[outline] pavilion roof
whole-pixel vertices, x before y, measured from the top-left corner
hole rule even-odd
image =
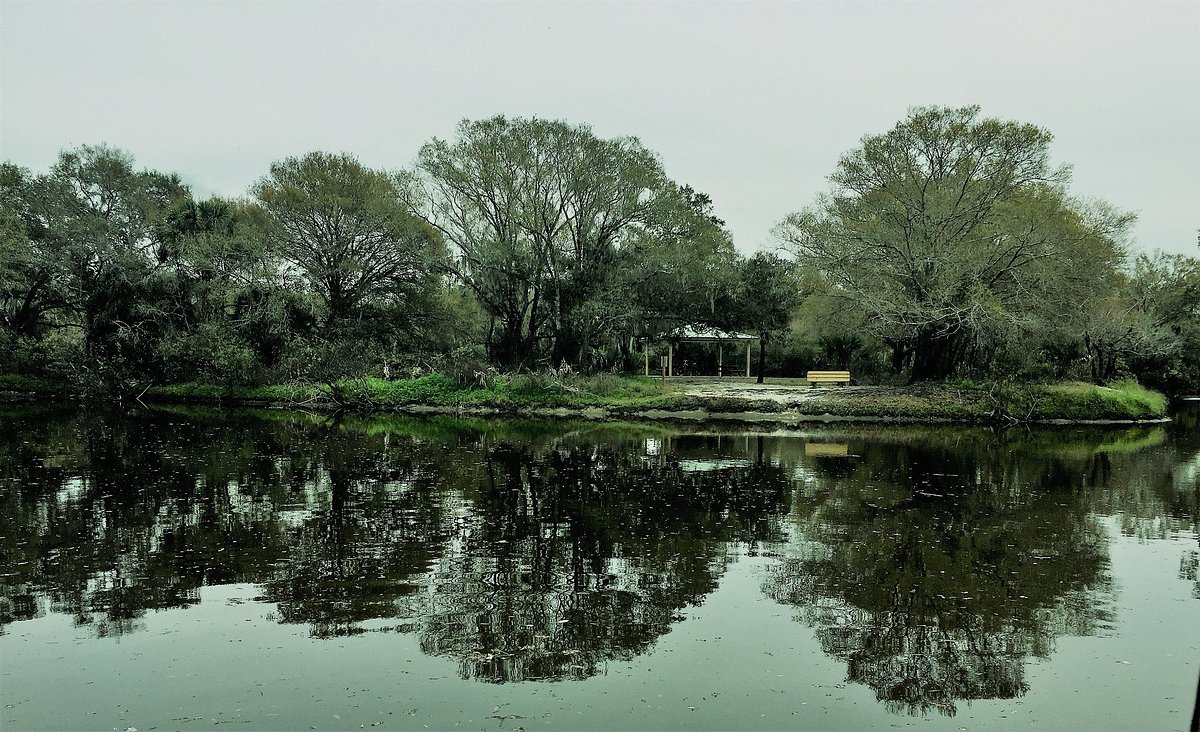
[[[731,331],[726,331],[710,326],[695,324],[680,326],[666,334],[666,337],[672,340],[698,342],[747,341],[759,341],[758,336]]]

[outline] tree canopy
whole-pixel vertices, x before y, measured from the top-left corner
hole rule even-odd
[[[843,156],[830,178],[834,190],[810,208],[787,217],[777,228],[777,234],[803,264],[819,271],[829,280],[835,294],[869,313],[872,333],[893,348],[897,365],[910,363],[913,379],[944,378],[974,350],[979,354],[1030,329],[1056,297],[1095,285],[1097,269],[1111,271],[1126,256],[1122,238],[1133,217],[1102,206],[1087,208],[1067,196],[1068,171],[1049,165],[1050,132],[1031,125],[980,117],[978,107],[917,109],[886,134],[865,136],[860,147]]]
[[[66,149],[45,172],[0,162],[0,375],[31,376],[76,392],[135,396],[154,383],[194,381],[231,386],[439,372],[467,385],[494,371],[640,371],[643,353],[684,325],[758,334],[758,375],[800,376],[808,369],[848,369],[863,383],[959,378],[1086,379],[1102,384],[1130,376],[1174,393],[1200,389],[1200,374],[1190,354],[1200,347],[1200,303],[1197,258],[1136,253],[1129,235],[1134,216],[1101,201],[1083,201],[1069,192],[1069,169],[1051,163],[1051,133],[1036,125],[982,116],[978,107],[923,107],[844,154],[830,176],[831,191],[783,219],[774,230],[783,251],[740,252],[709,195],[669,176],[661,158],[634,136],[600,137],[587,125],[525,116],[463,120],[449,139],[432,138],[419,149],[410,170],[372,169],[348,153],[316,151],[277,160],[242,198],[196,198],[176,173],[138,168],[131,153],[103,144]],[[692,365],[719,361],[719,347],[699,345]]]
[[[637,285],[654,272],[629,272],[629,265],[640,261],[652,267],[662,248],[675,246],[674,257],[691,255],[693,241],[703,250],[722,238],[721,223],[705,213],[706,198],[668,180],[657,157],[634,138],[600,139],[586,126],[536,119],[496,117],[460,123],[454,142],[434,139],[421,148],[408,195],[412,206],[456,248],[452,274],[473,290],[489,317],[487,343],[489,352],[498,363],[511,368],[530,365],[546,354],[551,363],[591,364],[597,345],[640,329],[634,319]]]
[[[369,300],[403,297],[405,289],[423,282],[430,270],[438,265],[440,241],[436,234],[409,213],[400,197],[395,177],[367,168],[350,156],[316,152],[297,158],[288,158],[272,165],[269,175],[257,183],[253,191],[265,211],[269,233],[280,256],[300,273],[324,304],[329,324],[344,320]]]

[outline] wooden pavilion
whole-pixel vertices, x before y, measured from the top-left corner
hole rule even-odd
[[[759,342],[759,336],[742,333],[726,331],[710,326],[698,325],[687,325],[680,327],[661,336],[657,340],[666,340],[668,347],[668,353],[666,359],[666,376],[674,377],[674,350],[676,344],[687,343],[716,343],[718,347],[718,377],[734,374],[726,374],[723,360],[724,346],[745,343],[745,377],[751,377],[751,353],[752,345]],[[644,349],[645,375],[650,376],[650,350],[651,340],[647,339]]]

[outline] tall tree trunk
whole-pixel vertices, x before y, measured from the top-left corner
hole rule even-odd
[[[891,357],[891,365],[894,373],[898,374],[902,373],[908,363],[911,352],[909,344],[903,340],[900,339],[892,341],[886,341],[892,350]]]
[[[485,341],[485,352],[490,361],[497,361],[497,355],[495,345],[495,339],[496,319],[494,315],[489,315],[487,333]]]
[[[328,307],[329,311],[327,315],[326,325],[327,329],[343,319],[347,313],[348,308],[343,288],[342,281],[338,278],[332,278],[327,282],[328,292]]]
[[[966,340],[961,334],[945,335],[936,333],[929,330],[923,330],[917,336],[913,350],[911,381],[916,382],[922,381],[941,380],[952,374],[966,344]]]
[[[571,327],[564,327],[557,332],[551,354],[551,366],[557,368],[563,363],[582,368],[580,361],[581,348],[578,335]]]
[[[496,362],[502,369],[509,371],[516,371],[523,365],[526,359],[526,342],[522,319],[514,321],[511,317],[505,317],[501,323],[500,334],[492,349],[493,355]]]

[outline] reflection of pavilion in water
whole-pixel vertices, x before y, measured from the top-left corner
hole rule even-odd
[[[730,467],[745,467],[752,464],[788,465],[803,468],[804,458],[829,458],[850,457],[850,443],[843,441],[833,441],[790,433],[781,435],[701,433],[684,435],[650,437],[643,439],[643,453],[646,457],[676,461],[686,472],[692,472]]]

